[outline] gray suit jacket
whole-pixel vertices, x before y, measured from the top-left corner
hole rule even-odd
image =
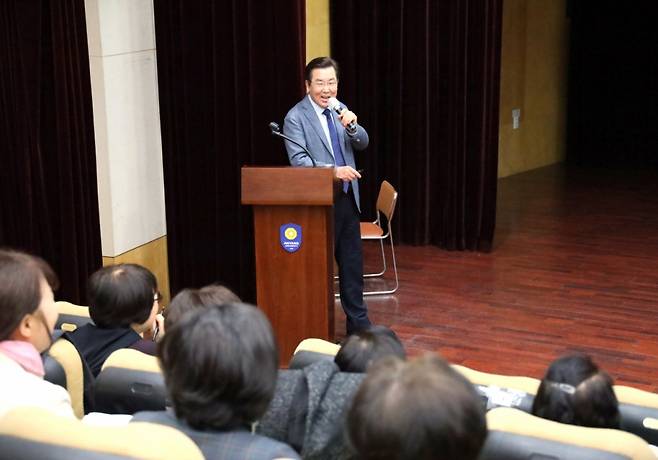
[[[206,460],[261,460],[288,459],[299,460],[299,455],[291,447],[279,441],[245,431],[236,430],[224,432],[218,431],[202,431],[194,429],[178,419],[170,411],[160,411],[158,412],[139,412],[133,416],[132,422],[144,422],[155,423],[170,426],[181,431],[193,440],[201,450]]]
[[[336,164],[329,144],[317,115],[307,95],[290,110],[286,116],[283,129],[284,134],[295,140],[307,148],[319,166],[329,167]],[[365,129],[358,124],[355,136],[349,136],[342,125],[336,114],[332,111],[332,113],[346,164],[356,169],[354,151],[364,150],[368,145],[370,139]],[[286,141],[285,143],[291,166],[312,167],[312,162],[300,147]],[[352,180],[352,186],[357,205],[360,211],[360,200],[358,180]],[[341,102],[341,107],[346,107]]]

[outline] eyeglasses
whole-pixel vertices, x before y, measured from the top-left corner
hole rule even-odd
[[[312,83],[313,86],[323,89],[327,87],[331,89],[333,89],[337,87],[338,81],[336,80],[322,81],[324,80],[314,80]]]
[[[162,294],[161,296],[160,292],[156,292],[155,294],[154,292],[154,296],[153,298],[154,302],[160,302],[162,299]]]

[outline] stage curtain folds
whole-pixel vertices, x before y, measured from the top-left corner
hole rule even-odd
[[[84,0],[2,0],[0,7],[0,246],[18,248],[41,256],[50,263],[60,277],[61,287],[56,297],[75,302],[84,303],[86,278],[102,264],[97,188],[92,104],[84,4]]]
[[[365,0],[331,0],[332,55],[341,65],[339,97],[353,109],[370,134],[371,143],[366,153],[357,159],[359,167],[365,168],[362,194],[366,217],[374,215],[374,201],[381,179],[388,179],[400,192],[399,206],[394,224],[399,239],[410,244],[434,244],[447,249],[490,250],[494,236],[498,150],[498,115],[502,0],[425,0],[417,2]]]
[[[240,168],[244,165],[288,165],[285,149],[279,140],[270,135],[268,121],[282,122],[286,112],[303,95],[305,0],[288,0],[279,2],[188,0],[156,0],[154,4],[165,187],[170,278],[173,295],[181,289],[218,281],[237,291],[245,300],[255,301],[255,276],[251,209],[240,205]]]

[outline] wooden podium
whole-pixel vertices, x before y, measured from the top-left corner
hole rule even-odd
[[[333,244],[333,206],[335,189],[333,168],[253,167],[242,167],[241,203],[253,206],[255,243],[257,294],[257,305],[265,312],[272,324],[278,341],[280,362],[287,364],[295,348],[302,339],[313,337],[334,341]]]

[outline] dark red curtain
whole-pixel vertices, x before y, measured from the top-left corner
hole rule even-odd
[[[369,132],[371,140],[369,148],[356,162],[365,169],[362,198],[366,216],[374,215],[374,203],[381,179],[387,179],[398,189],[400,196],[394,226],[401,241],[413,244],[434,244],[447,249],[490,250],[494,236],[498,150],[498,117],[502,0],[427,0],[421,1],[331,0],[332,55],[341,65],[339,97],[353,109]]]
[[[636,0],[629,2],[618,0],[573,0],[568,3],[568,12],[570,19],[570,48],[567,141],[567,160],[581,166],[624,168],[658,168],[658,40],[656,21],[658,17],[658,2],[654,0]]]
[[[165,186],[170,277],[173,294],[185,287],[195,287],[220,280],[236,291],[246,300],[255,301],[255,284],[252,217],[251,210],[240,205],[240,168],[244,165],[288,165],[285,149],[280,141],[269,134],[268,121],[282,121],[286,112],[303,94],[303,67],[305,63],[305,0],[288,0],[279,2],[191,0],[158,0],[154,1]]]
[[[56,297],[74,302],[84,302],[86,278],[102,264],[100,240],[93,119],[84,4],[84,0],[3,0],[0,4],[0,246],[18,248],[41,256],[52,264],[60,278],[61,287]]]

